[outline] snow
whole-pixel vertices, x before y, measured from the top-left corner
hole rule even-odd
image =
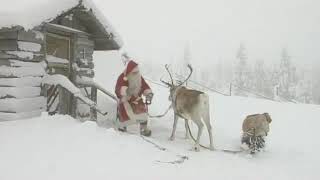
[[[80,31],[80,30],[65,26],[56,24],[49,23],[50,25],[51,26],[63,29],[69,31],[79,33],[84,33],[86,32]]]
[[[106,30],[113,35],[113,38],[117,43],[120,47],[124,45],[123,41],[120,36],[115,29],[98,8],[91,0],[84,0],[83,2],[84,6],[88,8],[88,9],[92,9],[93,12],[97,18],[103,25]]]
[[[47,75],[47,76],[43,78],[42,82],[43,84],[56,85],[60,85],[66,89],[70,92],[74,94],[76,94],[80,93],[80,90],[76,87],[72,83],[68,78],[64,76],[59,74],[54,74],[56,75]]]
[[[41,45],[39,44],[30,42],[18,41],[18,48],[21,50],[25,51],[38,52],[41,50]]]
[[[88,65],[89,63],[87,59],[85,59],[81,58],[80,61],[82,63],[85,65]]]
[[[46,75],[45,68],[41,67],[14,67],[0,66],[0,74],[1,76],[12,77],[18,77],[35,76],[42,76]]]
[[[49,22],[56,18],[59,15],[78,5],[80,0],[30,0],[26,1],[16,0],[5,1],[5,5],[0,6],[0,29],[4,27],[21,26],[28,30],[40,25],[45,22]],[[108,21],[102,14],[98,8],[94,4],[91,0],[83,0],[82,4],[89,10],[92,9],[93,13],[97,16],[97,19],[101,22],[108,33],[112,33],[114,36],[114,40],[122,47],[122,41],[120,37]]]
[[[21,78],[0,78],[0,85],[3,86],[22,87],[29,86],[40,86],[42,79],[41,77],[23,77]]]
[[[44,62],[36,63],[38,62],[26,62],[13,59],[9,59],[10,63],[11,66],[14,67],[27,67],[40,68],[44,68],[46,67],[46,63]]]
[[[4,113],[0,112],[0,122],[3,121],[11,121],[16,120],[27,119],[33,117],[38,117],[42,115],[40,114],[44,111],[41,109],[39,110],[28,112],[12,113]]]
[[[72,66],[74,71],[78,71],[76,72],[82,71],[86,72],[88,74],[92,74],[95,72],[90,68],[81,68],[75,63],[73,63]]]
[[[56,75],[48,75],[42,79],[42,84],[55,85],[59,85],[66,89],[76,97],[83,101],[87,104],[91,106],[93,106],[95,103],[88,98],[84,96],[81,92],[68,78],[64,76],[59,74],[54,74]]]
[[[312,105],[302,105],[291,103],[283,103],[266,100],[233,96],[229,97],[208,92],[210,97],[211,121],[213,128],[215,149],[238,149],[240,145],[241,127],[242,121],[247,115],[266,112],[270,113],[273,120],[270,126],[270,132],[266,140],[267,144],[265,151],[252,156],[243,153],[233,154],[203,149],[199,152],[190,151],[193,144],[191,140],[184,139],[184,121],[179,121],[175,141],[168,141],[171,132],[173,121],[172,111],[162,119],[151,119],[149,125],[153,132],[151,137],[145,140],[138,136],[138,126],[129,126],[130,134],[117,132],[109,126],[110,117],[100,119],[101,128],[95,123],[89,121],[82,123],[68,116],[57,115],[49,116],[45,113],[40,117],[22,121],[0,122],[0,170],[1,168],[0,179],[75,179],[79,180],[86,179],[104,180],[110,179],[204,179],[271,180],[320,179],[320,174],[318,166],[320,159],[318,151],[320,147],[320,142],[316,138],[320,136],[319,126],[320,106]],[[109,90],[113,89],[117,76],[123,69],[121,62],[115,57],[106,62],[104,58],[96,61],[97,67],[97,81]],[[150,114],[156,115],[164,112],[168,106],[168,89],[150,83],[155,94],[152,104],[149,109]],[[99,96],[98,103],[115,108],[114,101]],[[208,145],[207,131],[203,131],[202,144]],[[181,156],[189,157],[180,164],[165,163],[182,160]],[[147,140],[167,149],[164,151],[159,149]],[[195,125],[191,123],[192,133],[196,133]],[[49,82],[56,83],[53,77]]]
[[[49,0],[33,0],[25,1],[15,0],[5,1],[6,5],[5,6],[1,6],[0,11],[1,12],[0,17],[0,27],[9,27],[19,25],[27,29],[31,29],[36,26],[40,25],[42,22],[46,22],[52,20],[64,11],[70,9],[78,4],[78,0],[57,0],[53,1]]]
[[[85,76],[81,77],[77,76],[76,79],[77,84],[79,84],[89,86],[95,87],[100,90],[105,94],[109,96],[111,99],[116,100],[117,100],[116,96],[112,93],[107,90],[97,83],[95,82],[94,81],[92,78],[86,77]]]
[[[49,64],[50,63],[54,63],[65,64],[69,64],[69,61],[66,59],[59,58],[51,55],[47,55],[46,58]]]
[[[35,55],[31,52],[19,51],[6,51],[7,54],[18,56],[20,58],[32,60],[34,56]]]
[[[44,40],[44,34],[42,32],[38,31],[34,31],[34,32],[36,35],[36,39]]]
[[[40,96],[40,87],[6,87],[0,87],[0,99],[7,96],[19,98],[26,98]]]
[[[44,108],[46,104],[46,100],[44,97],[40,97],[25,98],[19,99],[14,98],[10,98],[0,99],[0,112],[19,112],[17,113],[24,112],[28,112],[37,110],[44,109]]]
[[[236,179],[244,180],[257,179],[263,180],[276,179],[282,180],[291,179],[318,179],[320,175],[317,167],[319,160],[318,150],[320,146],[320,142],[309,137],[318,137],[320,134],[318,130],[320,113],[319,106],[313,106],[277,103],[269,101],[236,97],[225,97],[211,94],[212,112],[213,118],[215,147],[235,149],[240,145],[240,137],[241,123],[246,114],[268,111],[272,116],[271,132],[267,140],[267,150],[253,157],[243,154],[231,154],[215,151],[209,151],[202,149],[199,153],[190,151],[193,142],[184,139],[184,128],[182,121],[178,124],[177,137],[173,142],[168,140],[172,125],[172,114],[160,119],[152,119],[150,124],[153,131],[153,135],[150,140],[168,149],[165,151],[161,151],[138,136],[116,132],[112,129],[99,128],[94,122],[81,123],[68,116],[50,116],[44,115],[38,118],[22,121],[0,123],[0,142],[3,146],[0,150],[0,167],[2,171],[0,179],[19,179],[23,178],[32,179],[134,179]],[[165,90],[154,86],[157,95],[153,101],[159,105],[150,107],[153,114],[164,110],[167,103],[163,93]],[[175,165],[157,162],[161,161],[174,161],[179,159],[179,155],[184,155],[190,158],[183,163]],[[130,132],[137,133],[137,127],[129,127]],[[207,145],[207,137],[202,137],[202,143]]]

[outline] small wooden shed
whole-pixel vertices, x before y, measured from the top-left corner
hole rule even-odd
[[[0,121],[21,119],[39,116],[42,112],[47,111],[51,114],[58,113],[71,115],[76,118],[89,119],[95,119],[96,116],[89,107],[73,97],[69,92],[60,90],[55,86],[44,86],[41,84],[42,78],[48,74],[60,74],[65,76],[87,96],[93,101],[97,101],[97,89],[82,82],[86,82],[93,81],[94,73],[93,51],[101,51],[118,50],[122,46],[122,42],[120,38],[102,14],[90,0],[56,0],[52,1],[34,0],[22,1],[22,8],[14,8],[15,4],[8,2],[4,8],[5,12],[0,12]]]

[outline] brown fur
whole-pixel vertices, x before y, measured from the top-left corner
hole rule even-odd
[[[269,123],[269,125],[272,121],[271,117],[270,117],[269,113],[264,113],[264,114],[266,118]]]
[[[187,78],[183,81],[181,81],[178,85],[174,85],[174,82],[171,74],[169,70],[169,66],[167,64],[165,67],[169,74],[170,75],[171,83],[160,80],[170,88],[170,94],[169,99],[172,103],[172,107],[174,111],[174,120],[172,132],[170,137],[170,141],[175,139],[175,133],[179,117],[185,119],[186,138],[190,137],[189,136],[189,128],[188,121],[191,120],[198,126],[198,132],[193,149],[199,151],[200,146],[199,142],[204,126],[207,128],[209,136],[210,144],[210,149],[213,150],[213,145],[212,128],[210,122],[210,117],[209,96],[202,92],[195,90],[188,89],[182,85],[190,78],[193,71],[191,65],[187,65],[190,70],[190,73]]]
[[[179,113],[182,114],[186,112],[193,112],[195,107],[196,107],[199,102],[199,95],[204,93],[202,92],[188,89],[184,87],[181,87],[178,91],[177,89],[176,97],[177,101],[176,104],[176,108]]]
[[[268,113],[263,113],[265,114],[256,114],[247,116],[243,123],[242,128],[243,132],[246,133],[253,133],[258,136],[265,136],[268,134],[269,130],[269,124],[273,121]]]

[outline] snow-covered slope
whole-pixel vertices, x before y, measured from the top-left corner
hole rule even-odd
[[[273,120],[267,142],[266,150],[252,157],[244,154],[233,154],[216,151],[210,151],[203,149],[199,152],[190,151],[192,144],[191,140],[184,140],[184,126],[182,120],[178,125],[175,142],[169,141],[173,120],[171,111],[162,119],[151,119],[150,127],[153,131],[153,136],[145,140],[137,135],[137,126],[129,127],[130,134],[118,133],[111,128],[99,127],[93,122],[82,123],[67,116],[51,116],[44,115],[38,118],[21,121],[5,122],[0,122],[0,170],[1,168],[0,179],[88,179],[208,179],[268,180],[273,179],[285,180],[300,179],[320,179],[320,173],[317,166],[320,161],[319,151],[320,143],[317,139],[320,135],[319,128],[320,106],[290,104],[254,99],[238,97],[226,97],[210,93],[212,124],[214,128],[214,135],[215,147],[221,149],[236,149],[240,146],[241,122],[247,114],[269,112]],[[109,61],[120,69],[112,70],[105,66],[104,72],[99,71],[106,60],[97,62],[97,80],[107,88],[112,88],[116,77],[108,75],[121,72],[121,63]],[[166,110],[168,104],[167,97],[167,89],[152,84],[155,94],[154,103],[149,108],[151,114],[159,114]],[[202,144],[208,144],[208,139],[204,130]],[[163,151],[148,141],[152,141],[167,150]],[[182,161],[178,164],[165,163],[166,162]],[[100,99],[100,103],[104,103],[108,100]],[[184,162],[182,156],[189,157]]]
[[[320,145],[316,138],[320,136],[318,129],[320,113],[319,107],[302,105],[282,104],[260,100],[231,97],[211,96],[214,136],[216,148],[236,149],[240,144],[240,129],[242,120],[246,114],[267,111],[272,115],[273,120],[270,134],[268,138],[266,151],[252,157],[242,154],[231,154],[215,151],[210,151],[203,149],[199,153],[190,151],[192,142],[184,139],[183,121],[178,125],[177,138],[174,142],[168,141],[172,124],[172,114],[160,119],[153,119],[150,124],[154,135],[149,139],[161,146],[168,149],[163,152],[138,136],[134,135],[115,132],[112,128],[106,129],[98,126],[92,122],[81,123],[67,116],[44,116],[39,118],[21,121],[5,122],[0,122],[0,170],[1,168],[0,179],[94,179],[165,179],[195,179],[200,176],[204,179],[277,179],[281,180],[290,179],[318,179],[320,175],[317,167],[320,159],[318,153]],[[150,107],[152,113],[157,113],[166,107],[165,97],[157,94],[153,103],[162,103]],[[190,158],[181,164],[168,164],[163,162],[181,160],[181,155]],[[137,127],[130,127],[130,132],[137,133]],[[203,144],[207,144],[207,139],[205,135],[202,139]]]

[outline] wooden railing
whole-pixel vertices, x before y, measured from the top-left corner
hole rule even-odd
[[[57,113],[59,106],[60,105],[56,105],[52,111],[52,105],[53,107],[54,103],[56,103],[57,98],[59,95],[59,91],[57,86],[53,85],[51,85],[47,91],[48,96],[47,99],[47,113],[48,111],[49,115],[53,115]]]

